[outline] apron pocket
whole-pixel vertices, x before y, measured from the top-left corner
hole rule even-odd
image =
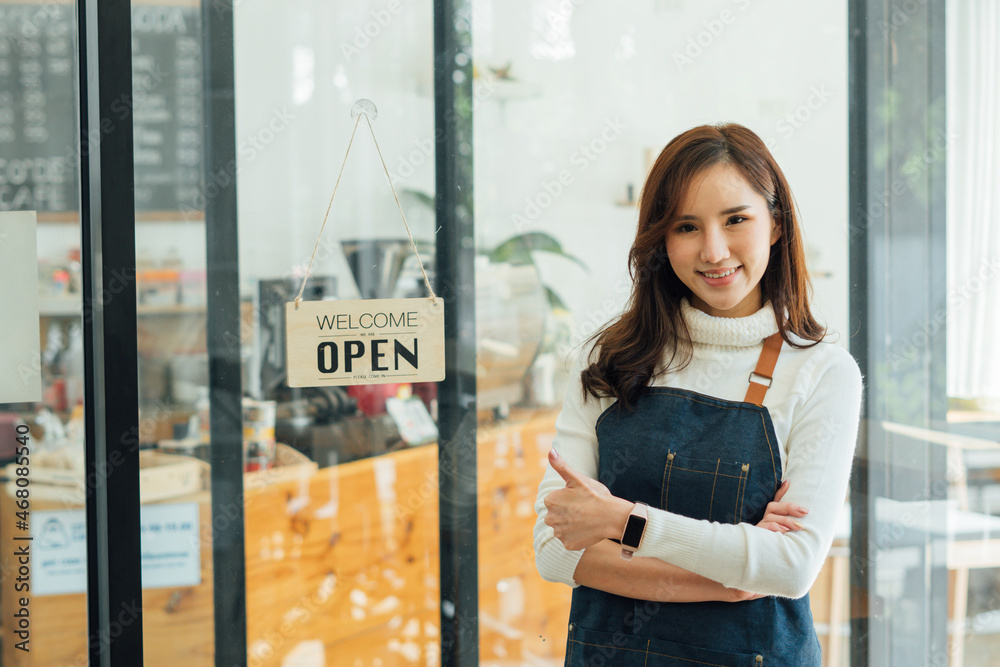
[[[565,666],[570,667],[646,667],[659,664],[655,661],[648,661],[648,649],[651,639],[624,633],[610,633],[582,628],[576,623],[570,625],[567,644]]]
[[[662,640],[620,633],[609,633],[583,628],[574,623],[570,628],[567,646],[566,667],[761,667],[767,663],[757,653],[737,653],[708,649]]]
[[[661,490],[661,509],[700,520],[737,524],[742,521],[744,499],[751,468],[748,463],[724,461],[720,459],[702,459],[675,452],[668,452]]]
[[[766,664],[761,655],[756,653],[744,653],[712,650],[663,640],[651,639],[649,649],[649,666],[684,667],[708,666],[713,667],[761,667]]]

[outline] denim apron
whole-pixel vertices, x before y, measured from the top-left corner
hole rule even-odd
[[[599,450],[599,479],[614,495],[702,521],[758,524],[781,481],[779,446],[768,411],[762,404],[764,386],[750,381],[757,388],[756,402],[723,400],[686,390],[664,387],[647,387],[631,413],[614,404],[601,415],[596,426]],[[813,624],[808,595],[799,599],[767,597],[741,602],[664,603],[626,598],[579,585],[573,593],[565,664],[570,666],[649,667],[751,667],[772,666],[821,667],[821,652]]]

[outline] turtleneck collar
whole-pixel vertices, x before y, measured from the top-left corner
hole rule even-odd
[[[749,316],[733,318],[711,316],[690,305],[688,298],[684,297],[681,301],[681,311],[690,333],[692,341],[696,344],[745,347],[759,345],[768,336],[776,332],[778,328],[771,302],[767,301],[760,310]]]

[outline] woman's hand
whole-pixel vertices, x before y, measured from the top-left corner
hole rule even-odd
[[[572,469],[553,449],[549,454],[549,462],[566,483],[566,487],[549,493],[545,498],[544,503],[547,509],[545,523],[553,528],[555,535],[569,551],[585,549],[605,539],[617,537],[621,534],[634,503],[613,496],[605,485]],[[793,518],[806,516],[808,510],[781,500],[790,486],[786,480],[779,488],[773,501],[768,504],[763,518],[756,526],[781,533],[799,530],[802,526]],[[734,602],[758,599],[765,596],[736,589],[724,589],[723,600]]]
[[[584,549],[604,539],[620,536],[634,504],[613,496],[605,485],[574,470],[552,449],[549,454],[549,462],[566,483],[566,487],[549,493],[543,500],[547,510],[545,523],[553,528],[555,535],[569,551]]]
[[[735,602],[739,602],[758,599],[766,596],[759,594],[742,591],[735,589],[726,589],[730,594],[728,599],[722,601]]]
[[[789,483],[786,479],[780,486],[773,501],[768,504],[763,518],[756,526],[777,532],[798,531],[802,526],[794,517],[800,518],[808,514],[808,510],[799,506],[781,501],[789,487]]]
[[[802,517],[809,513],[807,509],[781,501],[789,487],[789,483],[786,479],[780,486],[773,501],[768,504],[763,518],[756,526],[776,532],[793,532],[798,530],[803,526],[792,517]],[[730,589],[732,596],[730,601],[736,602],[757,599],[764,596],[734,589]]]

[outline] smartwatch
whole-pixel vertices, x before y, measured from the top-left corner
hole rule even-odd
[[[631,560],[633,556],[634,551],[638,549],[641,543],[647,521],[647,511],[648,505],[641,502],[636,502],[631,511],[624,529],[621,540],[622,549],[621,554],[621,558],[625,560]]]

